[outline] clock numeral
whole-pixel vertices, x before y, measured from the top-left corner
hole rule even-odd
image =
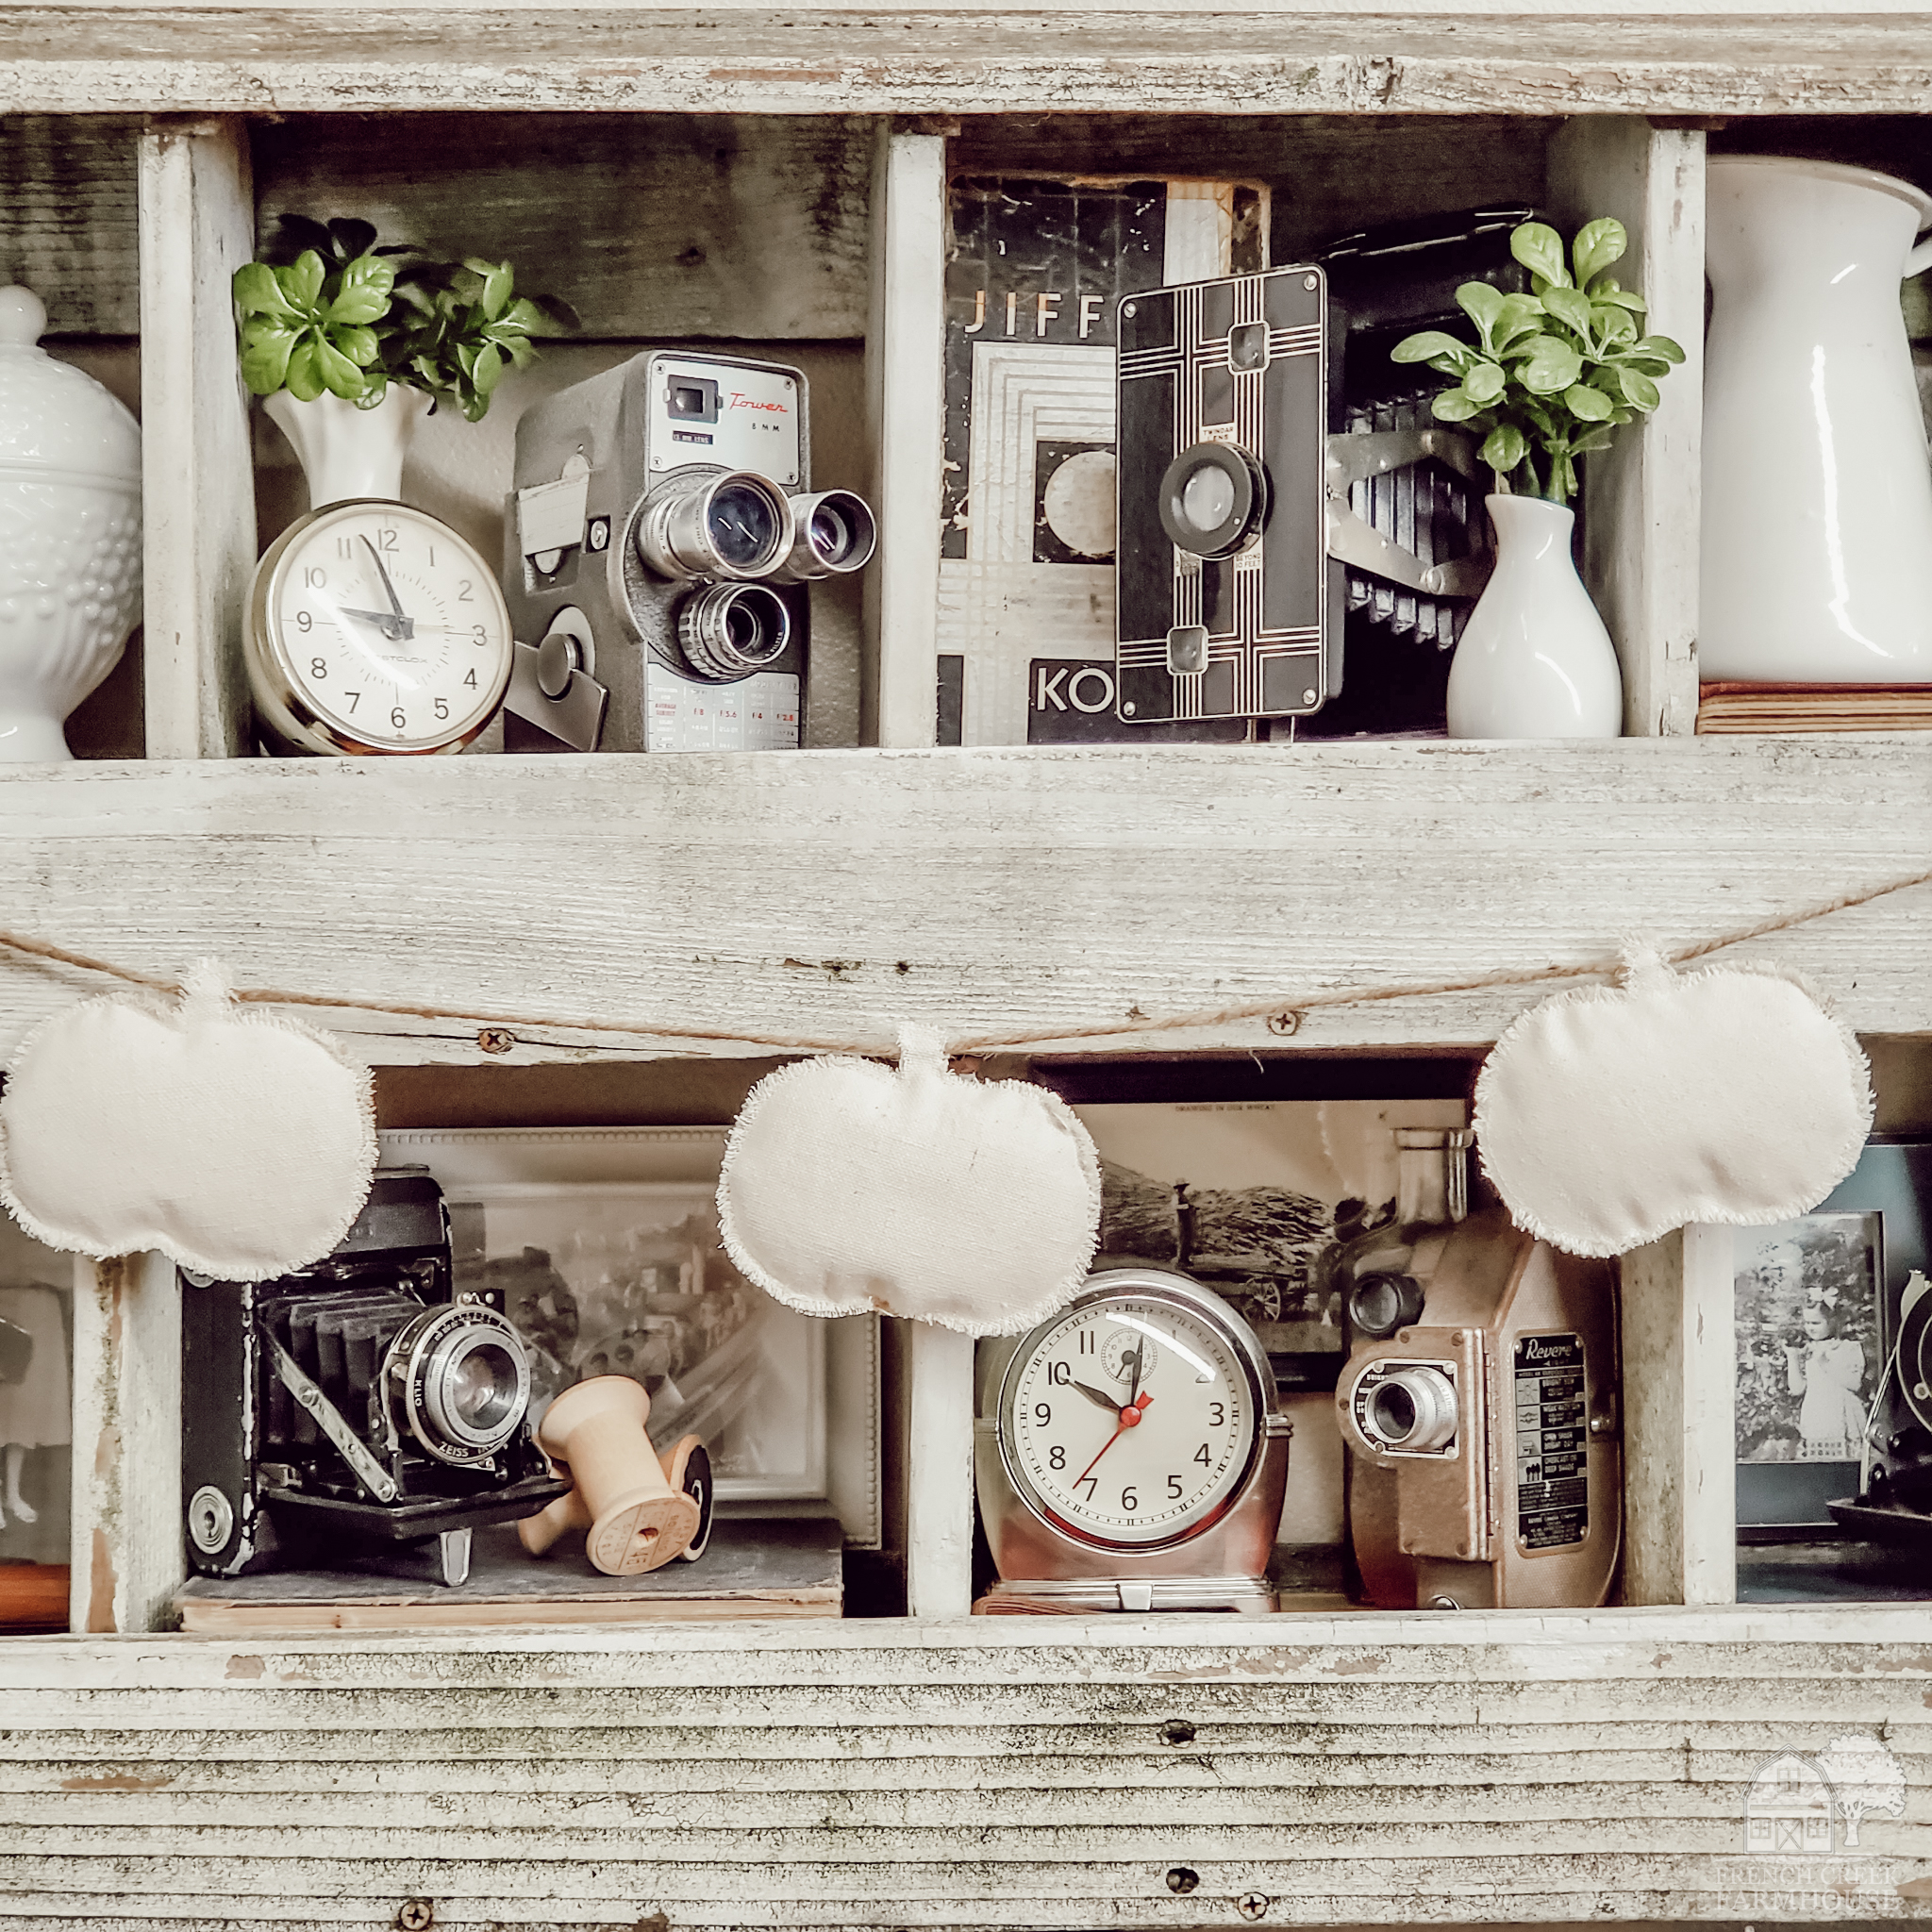
[[[1083,1488],[1088,1491],[1085,1500],[1091,1502],[1097,1491],[1097,1478],[1090,1475],[1077,1478],[1074,1486],[1077,1490]]]
[[[393,727],[399,732],[404,730],[407,725],[407,719],[406,714],[402,707],[391,708],[391,722]]]
[[[1082,1354],[1092,1354],[1096,1352],[1096,1339],[1092,1330],[1089,1329],[1080,1332],[1078,1336],[1078,1352]]]
[[[1058,1386],[1067,1386],[1071,1380],[1071,1365],[1063,1359],[1056,1359],[1049,1364],[1049,1383]]]
[[[1043,1427],[1050,1424],[1052,1414],[1050,1405],[1041,1401],[1035,1406],[1035,1421],[1037,1425]]]
[[[1054,1444],[1049,1447],[1049,1468],[1055,1471],[1063,1471],[1066,1466],[1066,1452],[1063,1445]]]
[[[1182,1479],[1179,1475],[1169,1474],[1166,1477],[1169,1499],[1179,1500],[1184,1495],[1184,1487]]]
[[[481,622],[472,625],[473,641],[480,647],[486,646],[488,641],[486,627]]]
[[[351,711],[354,712],[359,701],[359,691],[345,691],[344,696],[348,699]]]
[[[378,529],[376,547],[382,552],[393,554],[398,551],[398,531],[393,527],[382,527]]]
[[[465,676],[463,681],[465,686],[472,689],[477,688],[477,680],[475,672],[473,668]]]
[[[1211,1467],[1211,1460],[1208,1444],[1203,1443],[1197,1450],[1191,1460],[1205,1467]]]
[[[308,588],[321,588],[326,584],[326,572],[322,566],[307,566],[304,571],[304,585]]]
[[[1225,1425],[1225,1407],[1222,1402],[1213,1402],[1209,1406],[1211,1411],[1210,1425],[1219,1427]]]
[[[436,566],[436,558],[434,546],[432,542],[427,547],[427,555],[428,566],[433,570]]]
[[[1126,1513],[1134,1513],[1138,1508],[1138,1498],[1136,1489],[1127,1486],[1121,1491],[1121,1506]]]
[[[306,635],[313,626],[313,619],[309,611],[304,610],[297,613],[295,619],[296,627]]]
[[[448,700],[439,695],[435,700],[435,716],[439,721],[447,719],[449,715]]]
[[[353,538],[343,535],[337,538],[337,554],[340,558],[352,560],[354,557]]]
[[[311,659],[310,672],[311,677],[318,682],[326,680],[327,667],[325,659],[318,657]]]
[[[473,579],[460,579],[458,601],[473,601]]]

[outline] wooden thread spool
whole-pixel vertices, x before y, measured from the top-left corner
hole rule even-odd
[[[687,1435],[658,1457],[669,1487],[691,1496],[700,1508],[700,1526],[692,1541],[677,1555],[682,1561],[696,1561],[708,1546],[712,1516],[709,1458],[698,1435]],[[542,1511],[519,1523],[518,1535],[523,1546],[531,1556],[542,1556],[568,1530],[589,1531],[593,1518],[580,1490],[574,1487],[565,1496],[556,1499]],[[570,1477],[569,1468],[559,1460],[555,1465],[559,1475]]]
[[[677,1557],[696,1538],[703,1519],[698,1501],[673,1487],[644,1431],[651,1402],[641,1385],[626,1376],[599,1376],[568,1389],[551,1406],[538,1430],[538,1443],[553,1459],[567,1464],[575,1487],[566,1507],[579,1500],[590,1525],[585,1551],[593,1567],[607,1575],[630,1575],[649,1572]],[[572,1524],[568,1511],[545,1535],[543,1529],[558,1505],[519,1527],[525,1548],[536,1552]]]

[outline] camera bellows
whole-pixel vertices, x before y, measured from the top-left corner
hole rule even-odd
[[[625,1376],[599,1376],[570,1388],[552,1404],[538,1430],[538,1444],[558,1463],[566,1465],[575,1487],[572,1496],[519,1526],[525,1549],[539,1555],[565,1529],[588,1522],[587,1555],[593,1567],[607,1575],[631,1575],[652,1571],[688,1551],[706,1527],[703,1499],[674,1487],[652,1448],[645,1428],[651,1399],[641,1385]]]

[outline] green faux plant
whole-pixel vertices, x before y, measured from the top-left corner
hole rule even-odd
[[[391,382],[416,389],[456,408],[472,423],[486,415],[492,393],[508,369],[526,367],[538,355],[534,338],[559,335],[576,324],[573,311],[554,298],[515,295],[512,265],[477,258],[437,262],[410,246],[377,246],[375,227],[360,220],[316,221],[284,214],[276,250],[287,260],[250,262],[233,276],[243,380],[252,392],[264,396],[284,389],[303,402],[328,392],[367,408],[379,404]]]
[[[1397,363],[1422,362],[1456,381],[1433,400],[1435,418],[1482,436],[1481,458],[1496,473],[1499,489],[1567,504],[1578,491],[1576,458],[1610,445],[1612,430],[1657,408],[1659,381],[1685,354],[1672,339],[1640,332],[1646,303],[1607,273],[1627,251],[1626,231],[1614,218],[1591,220],[1576,233],[1567,262],[1560,234],[1541,223],[1523,223],[1510,235],[1510,252],[1531,274],[1531,292],[1505,293],[1485,282],[1464,283],[1456,299],[1478,330],[1474,345],[1437,329],[1409,336],[1391,352]]]

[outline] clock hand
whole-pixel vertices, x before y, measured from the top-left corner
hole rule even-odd
[[[1155,1398],[1149,1393],[1138,1398],[1135,1403],[1120,1409],[1117,1427],[1079,1477],[1075,1478],[1075,1486],[1089,1476],[1107,1452],[1126,1429],[1139,1424],[1146,1407]]]
[[[1145,1343],[1143,1340],[1137,1347],[1132,1356],[1124,1359],[1131,1361],[1133,1374],[1128,1401],[1131,1407],[1137,1400],[1143,1370]]]
[[[1070,1385],[1093,1403],[1110,1412],[1117,1412],[1118,1406],[1115,1398],[1085,1383],[1075,1380]]]
[[[397,641],[407,640],[413,635],[413,624],[404,611],[392,583],[382,561],[381,555],[365,534],[361,539],[375,564],[393,613],[388,634]]]

